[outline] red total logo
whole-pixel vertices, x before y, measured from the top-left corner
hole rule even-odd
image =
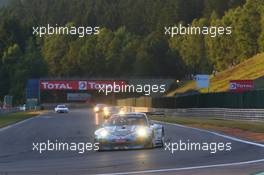
[[[69,90],[74,89],[74,84],[70,82],[66,82],[54,81],[45,81],[41,82],[41,89],[46,90]]]

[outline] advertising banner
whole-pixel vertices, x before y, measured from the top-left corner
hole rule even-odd
[[[208,88],[209,86],[209,75],[205,75],[201,74],[200,75],[196,75],[195,78],[196,82],[196,86],[198,89],[203,88]]]
[[[236,92],[240,92],[252,90],[254,89],[254,84],[253,80],[231,80],[230,83],[230,91]]]
[[[11,108],[13,103],[13,96],[7,95],[5,96],[4,97],[4,101],[3,108]]]
[[[92,96],[90,94],[86,93],[67,93],[67,101],[86,101]]]
[[[86,81],[88,80],[41,80],[40,83],[40,89],[43,90],[98,90],[102,88],[104,88],[108,85],[114,85],[114,83],[117,85],[123,85],[128,84],[124,81],[118,80],[117,81],[113,80],[98,80],[94,81],[90,80]]]

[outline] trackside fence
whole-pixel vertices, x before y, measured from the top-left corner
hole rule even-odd
[[[196,108],[176,109],[155,108],[141,107],[131,107],[125,106],[127,107],[124,107],[127,112],[143,112],[154,115],[174,116],[183,117],[206,117],[211,118],[209,117],[224,119],[245,120],[257,120],[264,121],[264,109],[241,109],[221,108]]]
[[[259,91],[252,91],[241,93],[230,92],[214,93],[207,93],[175,97],[150,97],[130,98],[118,100],[117,103],[120,106],[130,106],[141,107],[164,108],[172,109],[179,108],[227,108],[250,109],[264,109],[264,90]]]
[[[11,108],[9,109],[0,109],[0,116],[4,114],[13,113],[11,112],[16,112],[20,111],[19,108]]]
[[[149,97],[131,98],[118,100],[117,103],[118,106],[127,106],[127,109],[131,111],[142,112],[147,112],[155,114],[160,114],[178,116],[203,117],[212,117],[232,119],[241,119],[264,120],[264,91],[263,90],[259,91],[252,91],[241,93],[228,92],[216,93],[212,93],[198,94],[186,96],[172,97]]]

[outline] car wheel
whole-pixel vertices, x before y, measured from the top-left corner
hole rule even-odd
[[[152,136],[150,140],[145,146],[145,148],[150,149],[154,148],[154,144],[155,146],[154,141],[154,133],[152,133]]]
[[[152,149],[154,147],[153,142],[152,140],[148,142],[144,147],[147,149]]]
[[[98,148],[97,152],[102,152],[106,150],[102,149],[101,145],[102,146],[102,144],[101,144],[100,143],[99,150]]]
[[[165,133],[164,128],[162,128],[162,132],[161,143],[161,147],[160,145],[161,148],[164,147],[165,139]]]
[[[103,150],[99,148],[97,151],[98,152],[102,152]]]
[[[101,148],[101,143],[99,142],[94,138],[94,143],[99,143],[98,148],[96,151],[99,152],[101,151],[100,146]]]

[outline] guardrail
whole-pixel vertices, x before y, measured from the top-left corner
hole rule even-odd
[[[126,111],[133,112],[144,112],[156,115],[167,115],[171,116],[188,117],[212,117],[224,119],[249,120],[260,120],[264,121],[264,109],[246,109],[216,108],[196,108],[176,109],[170,109],[158,108],[138,107],[125,107]]]
[[[85,103],[60,103],[63,104],[70,108],[70,109],[73,108],[85,108],[89,107],[89,104]],[[52,110],[59,104],[57,103],[43,103],[42,105],[41,103],[41,108],[45,109]]]
[[[20,111],[19,108],[11,108],[9,109],[0,109],[0,116],[4,114],[15,112]]]

